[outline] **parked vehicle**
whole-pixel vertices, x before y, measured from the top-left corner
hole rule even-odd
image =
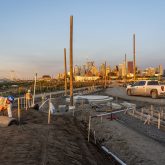
[[[131,82],[125,83],[124,82],[123,87],[125,87],[125,88],[130,85],[133,85],[134,83],[132,80]]]
[[[160,85],[158,81],[152,80],[141,80],[143,81],[138,81],[131,85],[128,85],[126,89],[127,95],[131,96],[132,95],[150,96],[154,99],[159,97],[161,96],[165,96],[165,85]]]

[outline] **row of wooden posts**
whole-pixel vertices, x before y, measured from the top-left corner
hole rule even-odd
[[[152,108],[141,108],[141,111],[137,111],[135,106],[132,111],[127,112],[128,114],[133,116],[145,122],[144,123],[144,124],[148,124],[148,125],[150,124],[157,125],[158,129],[162,128],[160,127],[165,128],[165,114],[162,108],[159,110],[155,110],[152,104],[151,107]]]
[[[27,109],[31,107],[35,104],[33,103],[35,99],[36,98],[29,99],[31,100],[26,99],[26,97],[22,97],[18,98],[18,107],[17,105],[18,109],[18,120],[20,124],[21,114],[21,109],[29,110]],[[100,89],[96,90],[96,89],[95,87],[91,87],[86,91],[81,92],[84,94],[88,94],[95,91],[100,91],[98,90]],[[43,95],[42,93],[41,99],[42,104],[45,100],[46,98],[46,97],[45,93]],[[48,115],[48,124],[50,124],[50,119],[51,113],[50,115],[50,110],[49,108]],[[49,100],[51,100],[51,93],[50,96]],[[61,94],[64,95],[64,94],[65,93]],[[73,114],[74,116],[74,111]],[[29,103],[30,101],[30,105]]]
[[[151,105],[151,109],[142,108],[140,112],[136,110],[136,106],[131,108],[130,110],[130,108],[122,110],[114,111],[115,112],[105,113],[101,114],[92,116],[90,115],[89,114],[88,127],[88,143],[90,139],[91,129],[91,124],[92,118],[100,117],[100,120],[102,124],[102,122],[103,116],[107,116],[112,114],[115,113],[123,112],[133,116],[145,122],[143,123],[146,124],[152,124],[157,125],[158,129],[163,128],[165,129],[165,114],[162,108],[160,111],[156,110],[155,111],[153,105]],[[95,144],[96,142],[96,133],[94,129],[93,133]]]
[[[21,109],[28,110],[28,108],[32,107],[33,106],[31,100],[33,99],[30,100],[31,104],[28,104],[28,99],[24,98],[26,97],[20,97],[22,98],[18,98],[18,102],[17,105],[18,103],[17,107],[18,107],[17,111],[18,121],[20,125],[21,123]],[[50,110],[50,106],[49,105],[48,116],[48,124],[50,124],[51,114]],[[42,94],[42,102],[44,102],[45,98],[44,94],[43,96]],[[51,95],[50,93],[49,103],[50,105],[51,99]]]

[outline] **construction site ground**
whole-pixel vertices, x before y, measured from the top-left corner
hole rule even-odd
[[[111,116],[106,116],[101,119],[101,117],[96,118],[92,118],[91,123],[91,133],[93,137],[95,133],[96,142],[110,150],[114,154],[119,158],[129,165],[165,165],[165,132],[159,129],[152,125],[144,125],[143,122],[133,117],[128,115],[122,112],[113,116],[114,120],[111,120]],[[88,105],[84,105],[85,111],[81,111],[81,115],[77,113],[76,117],[81,121],[88,123],[89,109],[92,109]],[[95,115],[100,113],[90,110],[90,116]]]
[[[158,129],[152,125],[144,125],[143,122],[133,117],[123,113],[120,113],[114,116],[117,120],[111,120],[110,116],[103,117],[102,122],[100,118],[93,118],[91,122],[91,131],[90,144],[87,140],[87,132],[89,117],[89,115],[94,115],[104,113],[105,108],[99,108],[99,112],[92,108],[90,104],[79,105],[76,105],[75,115],[73,118],[72,113],[67,113],[64,115],[55,115],[51,117],[51,124],[47,126],[47,113],[45,113],[36,111],[32,109],[28,111],[21,111],[21,117],[22,121],[21,125],[11,125],[10,127],[0,128],[0,139],[1,137],[0,146],[0,164],[7,165],[11,165],[16,164],[20,165],[24,164],[33,165],[40,164],[44,165],[53,164],[57,165],[84,164],[93,164],[103,165],[110,164],[116,164],[116,162],[108,156],[103,153],[97,146],[104,146],[122,160],[128,165],[165,165],[165,134],[164,130]],[[64,98],[59,97],[52,100],[53,103],[57,108],[59,104],[66,104]],[[152,105],[149,103],[133,100],[132,102],[136,104],[138,108]],[[98,94],[105,95],[110,95],[104,91]],[[94,144],[94,130],[96,139],[97,145]],[[43,107],[46,112],[48,109],[48,104]],[[17,116],[17,111],[15,110],[13,115]],[[125,101],[118,98],[118,102]],[[160,104],[156,104],[157,108],[159,108]]]
[[[4,128],[0,128],[0,164],[5,165],[41,165],[68,165],[72,164],[79,165],[85,165],[89,164],[93,165],[100,164],[98,165],[114,164],[112,160],[108,157],[95,146],[92,144],[87,142],[87,138],[84,133],[78,122],[71,116],[69,114],[52,116],[50,125],[47,124],[47,114],[32,109],[30,110],[21,112],[21,118],[22,122],[21,125],[13,125]],[[14,116],[17,116],[17,111],[14,111]]]

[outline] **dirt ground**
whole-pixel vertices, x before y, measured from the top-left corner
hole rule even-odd
[[[0,128],[0,164],[5,165],[41,165],[68,165],[72,164],[79,165],[103,165],[114,164],[112,160],[101,152],[97,147],[92,144],[87,142],[87,138],[84,133],[84,132],[78,123],[74,118],[69,115],[60,115],[52,116],[50,125],[47,125],[47,114],[43,113],[33,110],[27,111],[22,111],[22,121],[21,125],[12,125],[8,127],[4,128]],[[16,111],[14,114],[16,115]]]
[[[143,122],[131,116],[121,113],[115,116],[119,119],[111,121],[109,117],[104,117],[102,123],[100,119],[101,118],[93,119],[92,118],[92,122],[91,126],[93,132],[95,129],[96,139],[98,144],[107,147],[110,151],[116,155],[128,165],[165,165],[165,131],[159,130],[154,126],[150,125],[144,125]],[[93,109],[92,109],[90,105],[79,105],[75,108],[79,111],[74,114],[79,122],[84,124],[88,127],[88,115],[103,113],[101,112],[97,112]],[[150,107],[151,105],[148,101],[148,103],[135,100],[130,102],[135,103],[138,108],[144,107],[145,106]],[[105,95],[105,91],[103,91],[98,94]],[[154,107],[159,109],[160,105],[159,104]],[[123,100],[118,99],[118,102],[122,102]]]
[[[92,143],[87,143],[87,129],[89,117],[89,113],[91,115],[102,113],[103,112],[97,112],[88,105],[77,105],[74,119],[70,113],[63,115],[59,115],[52,116],[50,125],[47,125],[47,114],[33,110],[26,111],[22,111],[22,121],[21,125],[12,125],[6,128],[0,128],[0,139],[1,137],[0,146],[0,165],[11,165],[15,164],[20,165],[24,164],[31,165],[68,165],[72,164],[79,165],[98,165],[115,164],[115,162],[106,155],[97,147],[93,144],[94,140],[91,136]],[[109,117],[104,117],[102,123],[100,118],[93,118],[91,126],[92,132],[95,131],[97,144],[107,147],[110,151],[116,155],[128,165],[165,165],[165,132],[158,129],[150,125],[149,126],[145,125],[139,120],[121,113],[116,116],[119,119],[111,121]],[[57,98],[52,100],[57,109],[59,104],[65,104],[64,98]],[[147,103],[138,101],[133,102],[137,103],[137,107],[143,107]],[[48,105],[45,105],[44,109],[48,110]],[[16,116],[17,111],[13,111],[14,115]],[[146,106],[151,106],[148,102]],[[103,92],[99,94],[105,94]]]
[[[116,155],[127,164],[130,165],[164,165],[165,163],[165,132],[157,129],[157,128],[151,125],[144,125],[141,121],[123,113],[119,113],[121,114],[115,116],[119,120],[110,120],[110,117],[107,116],[103,118],[101,123],[101,118],[92,118],[91,125],[92,132],[93,134],[95,130],[95,135],[98,143],[101,145],[106,146],[110,151]],[[88,122],[89,113],[91,115],[99,114],[97,113],[99,112],[92,111],[89,105],[84,105],[83,109],[85,110],[81,111],[81,116],[79,113],[75,116],[79,119],[77,120]]]

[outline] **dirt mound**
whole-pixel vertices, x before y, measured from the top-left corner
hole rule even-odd
[[[51,116],[51,124],[47,126],[47,114],[43,113],[33,110],[27,111],[21,111],[21,125],[13,125],[9,127],[5,128],[0,128],[0,164],[7,165],[11,165],[15,164],[20,165],[26,164],[31,165],[44,165],[48,164],[53,165],[67,165],[74,164],[78,165],[89,164],[94,165],[98,164],[101,165],[112,164],[110,159],[102,153],[92,144],[88,143],[83,131],[80,129],[79,125],[75,119],[67,115],[63,116]],[[17,112],[15,110],[14,117],[17,117]]]

